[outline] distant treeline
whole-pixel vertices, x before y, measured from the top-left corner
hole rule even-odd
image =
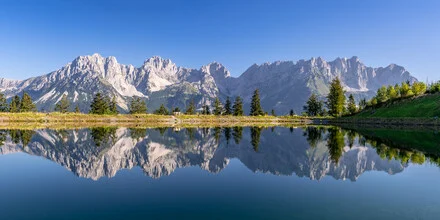
[[[320,100],[314,92],[309,98],[304,107],[304,111],[303,115],[312,116],[324,116],[328,115],[336,117],[355,114],[367,108],[374,108],[385,103],[409,98],[429,93],[436,93],[440,92],[440,81],[428,85],[422,82],[415,82],[411,84],[409,81],[393,86],[383,86],[379,88],[375,96],[371,100],[362,99],[356,104],[354,97],[351,93],[347,99],[339,78],[335,78],[330,85],[330,91],[325,101]]]
[[[170,110],[163,104],[157,109],[154,112],[154,114],[162,115],[179,114],[194,115],[198,114],[207,115],[219,115],[242,116],[245,114],[243,108],[243,100],[240,96],[236,96],[233,103],[228,96],[224,104],[220,100],[217,96],[214,101],[212,108],[208,105],[204,105],[198,110],[193,100],[190,101],[188,106],[183,113],[181,109],[177,107]],[[36,112],[37,109],[28,93],[24,92],[21,98],[16,94],[8,104],[4,94],[0,93],[0,112]],[[95,94],[90,106],[90,114],[108,115],[119,114],[117,103],[116,96],[110,97],[99,92]],[[259,91],[257,88],[252,96],[249,116],[262,116],[270,114],[263,110],[260,101],[260,96]],[[147,114],[147,103],[139,97],[132,97],[128,106],[130,114]],[[55,106],[53,111],[64,113],[69,112],[71,105],[66,94],[64,94],[60,100]],[[81,109],[76,104],[74,112],[79,113]],[[295,115],[293,108],[288,115],[292,116]],[[271,109],[271,115],[276,116],[275,110]]]

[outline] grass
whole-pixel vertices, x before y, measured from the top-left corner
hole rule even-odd
[[[291,125],[302,125],[312,123],[312,118],[297,116],[281,116],[277,117],[273,116],[225,116],[203,115],[186,115],[174,116],[164,115],[142,114],[128,115],[130,114],[106,115],[98,115],[75,113],[68,113],[64,114],[55,112],[51,113],[25,112],[27,113],[0,113],[0,128],[41,128],[78,128],[85,127],[108,126],[141,127],[162,127],[166,126],[181,127],[225,126],[250,126]]]
[[[417,97],[387,103],[379,107],[375,108],[370,108],[363,111],[351,117],[356,118],[425,118],[429,118],[440,117],[440,94],[429,94]]]

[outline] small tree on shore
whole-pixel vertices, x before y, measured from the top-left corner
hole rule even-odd
[[[133,97],[131,100],[129,108],[129,113],[132,114],[142,114],[147,112],[147,107],[145,101],[143,100],[139,97]]]
[[[289,113],[290,116],[294,116],[295,114],[295,112],[292,108]]]
[[[169,114],[168,109],[163,105],[165,104],[161,104],[161,105],[155,112],[155,114],[162,115],[167,115]]]
[[[253,97],[252,95],[251,106],[250,115],[253,116],[260,116],[265,114],[261,106],[260,99],[259,91],[257,88],[254,92]]]
[[[224,115],[230,115],[232,114],[231,103],[229,96],[228,96],[225,103],[224,110]]]
[[[196,114],[196,107],[194,101],[195,100],[191,100],[189,105],[187,109],[186,110],[185,114],[189,115],[193,115]]]
[[[109,110],[109,114],[117,114],[119,113],[117,109],[117,105],[116,96],[113,96],[111,100],[110,100],[108,105],[109,107],[108,112]]]
[[[78,104],[77,104],[75,108],[75,113],[80,113],[81,112],[79,107]]]
[[[349,114],[354,114],[356,113],[358,109],[357,108],[353,94],[350,94],[348,101],[348,108]]]
[[[9,107],[4,94],[2,93],[0,93],[0,112],[7,112],[9,111]]]
[[[109,105],[108,107],[107,97],[104,96],[99,92],[95,94],[95,95],[90,106],[90,113],[93,114],[102,114],[100,115],[106,114],[108,113]]]
[[[236,116],[242,116],[244,115],[243,106],[242,100],[240,96],[237,96],[233,105],[233,115]]]
[[[315,116],[322,115],[323,111],[323,102],[319,100],[316,94],[315,93],[311,93],[313,94],[311,95],[303,108],[307,115],[310,116]]]
[[[20,102],[20,112],[27,112],[36,111],[36,107],[32,100],[32,99],[28,93],[24,92],[22,98]]]
[[[60,113],[64,113],[68,112],[69,106],[70,108],[70,103],[68,99],[66,94],[63,94],[63,95],[60,101],[56,104],[55,109],[55,111],[62,112]]]
[[[210,115],[211,114],[210,107],[208,105],[204,105],[202,108],[201,114],[204,115]]]
[[[275,110],[273,108],[271,111],[271,115],[274,116],[276,116]]]
[[[214,112],[213,110],[214,115],[221,115],[223,110],[222,105],[218,97],[217,97],[214,102]]]

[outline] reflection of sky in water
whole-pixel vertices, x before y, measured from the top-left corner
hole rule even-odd
[[[249,129],[245,129],[239,146],[230,142],[227,146],[223,134],[219,141],[220,146],[210,146],[212,134],[202,138],[195,134],[195,143],[192,148],[183,134],[183,139],[177,141],[170,138],[174,133],[166,133],[162,137],[159,132],[149,132],[148,140],[188,143],[188,146],[178,148],[186,158],[176,160],[189,165],[155,179],[145,176],[143,168],[121,169],[113,178],[103,177],[95,181],[88,178],[78,178],[64,167],[57,164],[62,158],[56,162],[24,153],[13,153],[0,156],[0,206],[2,210],[2,219],[26,218],[41,219],[90,219],[105,218],[109,219],[158,217],[179,218],[196,218],[205,219],[212,216],[220,218],[246,218],[269,219],[298,217],[304,219],[316,218],[345,219],[355,217],[359,219],[385,219],[389,218],[412,219],[435,219],[440,213],[440,181],[439,168],[427,162],[421,165],[411,164],[405,165],[392,176],[383,171],[372,171],[379,167],[362,170],[355,182],[337,179],[341,174],[327,171],[328,175],[316,180],[311,180],[307,174],[314,169],[325,170],[332,166],[331,162],[319,163],[329,157],[323,141],[314,148],[309,147],[301,129],[297,129],[291,134],[288,129],[277,128],[273,134],[270,130],[262,130],[258,152],[253,151]],[[354,146],[351,151],[347,147],[338,163],[346,169],[336,169],[333,172],[354,172],[353,166],[361,166],[367,160],[349,159],[364,155],[368,158],[379,155],[370,154],[353,154],[358,146]],[[116,149],[104,149],[105,152],[115,151],[127,156],[123,161],[140,159],[120,149],[135,149],[124,143],[123,147]],[[209,163],[217,164],[222,161],[217,158],[230,158],[229,163],[216,173],[210,172]],[[377,157],[370,160],[375,162],[382,161],[383,170],[388,170],[390,162],[394,166],[401,163]],[[213,152],[207,164],[193,153],[196,152],[202,153]],[[85,154],[92,152],[86,145],[82,145]],[[32,141],[40,140],[37,132]],[[105,156],[101,151],[95,155]],[[124,138],[126,133],[118,131]],[[376,152],[371,147],[367,147],[372,152]],[[304,174],[302,178],[294,174]],[[62,154],[65,160],[69,155]],[[31,153],[41,152],[34,149]],[[91,143],[89,138],[84,143]],[[67,145],[63,148],[72,150]],[[79,161],[75,161],[67,164],[74,164]],[[289,172],[294,175],[283,175]],[[200,143],[207,144],[202,147]]]

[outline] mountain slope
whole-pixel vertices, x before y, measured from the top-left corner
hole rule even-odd
[[[295,62],[289,61],[280,61],[258,65],[254,64],[238,77],[231,77],[230,73],[222,64],[214,62],[197,69],[179,67],[170,60],[155,56],[146,60],[142,66],[138,68],[131,65],[119,64],[114,56],[105,58],[97,54],[89,56],[80,56],[60,69],[45,75],[24,80],[9,80],[0,78],[0,91],[6,94],[8,98],[26,91],[32,96],[39,110],[46,111],[52,111],[54,106],[61,98],[63,94],[67,95],[73,109],[77,104],[83,112],[87,112],[94,94],[99,91],[117,98],[119,110],[126,113],[130,97],[137,96],[146,99],[149,111],[153,111],[163,103],[169,108],[173,107],[186,108],[190,100],[194,100],[198,108],[205,104],[211,105],[214,98],[218,96],[224,101],[227,96],[233,97],[240,95],[244,100],[246,111],[249,106],[250,98],[255,89],[260,89],[262,106],[267,111],[273,108],[280,114],[285,114],[292,108],[297,112],[301,111],[305,101],[312,92],[316,92],[322,97],[328,93],[328,85],[333,78],[340,77],[347,92],[355,94],[356,98],[365,97],[370,98],[380,86],[384,85],[399,83],[403,81],[417,81],[404,68],[393,64],[386,67],[375,68],[367,67],[356,57],[350,59],[340,58],[330,62],[317,58]]]

